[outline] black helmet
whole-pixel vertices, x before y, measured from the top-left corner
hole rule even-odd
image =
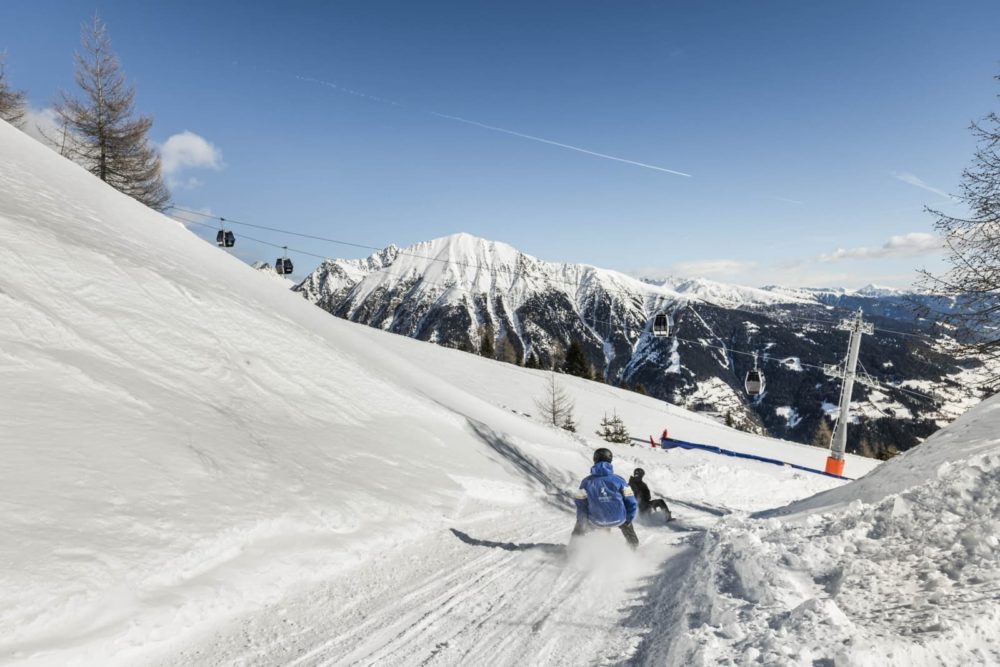
[[[602,447],[594,451],[593,460],[595,464],[599,462],[606,462],[611,463],[613,458],[613,454],[611,450]]]
[[[633,473],[633,476],[640,479],[644,476],[645,472],[644,469],[640,468],[636,468]]]

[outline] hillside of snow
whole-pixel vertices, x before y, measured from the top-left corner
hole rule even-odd
[[[636,598],[639,585],[688,533],[639,528],[644,550],[612,574],[583,562],[565,564],[564,546],[574,519],[569,497],[599,441],[589,435],[605,411],[618,411],[641,440],[669,426],[674,434],[822,464],[823,451],[749,436],[636,394],[566,377],[581,426],[579,437],[542,425],[534,405],[549,376],[339,321],[287,290],[283,281],[254,270],[170,220],[127,198],[6,124],[0,123],[0,413],[2,503],[0,661],[44,665],[89,664],[289,663],[292,656],[330,662],[351,655],[359,661],[436,659],[446,664],[495,655],[533,660],[553,649],[572,662],[601,650],[627,651],[649,627],[619,625],[617,612]],[[653,450],[641,445],[617,447],[622,473],[639,463],[691,527],[734,509],[758,510],[839,485],[837,481],[763,464],[739,463],[700,453]],[[510,619],[532,617],[538,627],[533,640],[507,645]],[[449,607],[469,623],[430,623],[448,594],[464,591]],[[582,643],[573,628],[598,616],[606,628]],[[854,458],[849,471],[860,475],[874,463]],[[590,603],[593,587],[606,589],[599,610]],[[502,599],[504,613],[486,613]],[[756,490],[775,487],[765,499]]]
[[[339,664],[841,664],[988,663],[996,657],[996,489],[995,402],[986,403],[915,450],[885,465],[849,456],[847,475],[870,476],[849,484],[794,469],[693,451],[653,449],[645,443],[667,427],[672,436],[821,468],[825,450],[746,434],[649,397],[576,378],[554,376],[575,403],[577,435],[541,424],[537,402],[552,376],[336,319],[288,290],[283,280],[254,270],[170,220],[132,201],[4,123],[0,123],[0,441],[1,558],[0,663],[36,665]],[[620,414],[636,440],[613,447],[619,473],[641,465],[654,492],[666,498],[677,521],[639,520],[640,549],[632,554],[616,533],[591,535],[567,551],[574,516],[570,497],[601,441],[592,435],[604,414]]]
[[[887,462],[863,479],[756,516],[729,516],[705,533],[688,567],[683,584],[665,588],[658,602],[670,617],[669,642],[650,642],[645,661],[671,665],[706,664],[885,665],[1000,665],[1000,399],[994,398],[976,407],[918,447]]]

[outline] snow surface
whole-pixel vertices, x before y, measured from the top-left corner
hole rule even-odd
[[[783,417],[786,420],[788,428],[793,429],[801,422],[801,418],[795,408],[788,406],[783,406],[775,409],[775,413],[779,416]]]
[[[0,563],[0,662],[37,665],[316,664],[716,664],[752,653],[778,664],[830,655],[814,647],[829,631],[808,624],[866,609],[880,611],[904,594],[887,585],[875,601],[798,603],[784,579],[821,565],[834,582],[839,555],[860,538],[850,528],[886,510],[865,481],[849,485],[793,469],[697,452],[652,449],[644,441],[667,427],[673,436],[820,467],[826,451],[726,429],[710,418],[597,383],[556,376],[575,402],[578,436],[540,424],[536,402],[550,376],[336,319],[170,220],[130,200],[4,123],[0,125],[0,438],[5,463],[0,468]],[[570,554],[564,549],[573,520],[569,494],[588,469],[600,415],[614,410],[637,438],[634,446],[614,445],[620,473],[640,464],[679,520],[669,526],[639,525],[640,551],[628,552],[617,534],[590,536]],[[949,450],[937,446],[929,463],[914,450],[886,465],[849,456],[847,474],[892,470],[873,486],[884,491],[914,487],[932,502],[940,484],[955,490],[949,510],[971,511],[979,497],[987,514],[961,544],[979,555],[950,587],[935,577],[949,610],[941,627],[995,629],[968,588],[990,576],[982,546],[997,532],[990,488],[963,465],[936,479]],[[875,615],[873,631],[835,625],[848,639],[881,630],[891,635],[891,654],[865,643],[866,655],[895,660],[913,645],[894,620]],[[899,578],[900,585],[923,586],[951,536],[942,526],[914,579]],[[914,530],[894,533],[898,553],[915,551],[922,500],[908,501]],[[749,517],[824,490],[820,505],[790,505],[791,519]],[[964,430],[947,429],[935,441],[963,443]],[[796,532],[829,525],[827,543]],[[950,630],[939,635],[940,649],[958,655]],[[865,551],[861,566],[878,568],[877,551]],[[810,548],[798,561],[774,557]],[[997,419],[979,408],[983,428]],[[976,647],[993,650],[986,634]],[[977,470],[996,470],[984,458]],[[961,514],[947,524],[962,529]]]
[[[668,598],[678,605],[669,609],[671,645],[654,645],[644,661],[665,664],[911,665],[1000,664],[1000,439],[1000,397],[982,404],[914,449],[899,455],[861,480],[752,518],[731,515],[706,532],[683,582]]]

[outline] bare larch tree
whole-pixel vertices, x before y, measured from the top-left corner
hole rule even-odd
[[[555,379],[555,373],[550,373],[548,381],[545,386],[543,395],[534,402],[540,412],[543,420],[552,425],[566,428],[566,424],[572,424],[574,428],[566,430],[575,430],[575,424],[573,420],[574,403]]]
[[[26,110],[24,91],[12,89],[7,80],[5,67],[6,53],[0,53],[0,118],[17,127],[22,126]]]
[[[959,194],[954,198],[968,209],[968,217],[955,217],[931,208],[926,209],[936,218],[935,226],[945,240],[949,269],[938,276],[922,269],[919,281],[921,287],[934,294],[954,300],[958,307],[953,313],[927,312],[923,313],[955,327],[955,336],[960,351],[1000,360],[1000,116],[994,111],[978,122],[973,122],[970,128],[977,140],[977,147],[971,165],[963,170]],[[1000,384],[1000,377],[992,377],[988,385],[995,390]]]
[[[93,21],[82,26],[82,52],[75,55],[76,68],[75,79],[83,93],[82,99],[63,94],[56,108],[68,132],[65,154],[82,165],[103,181],[152,208],[162,210],[169,201],[169,193],[163,181],[159,154],[146,138],[153,121],[149,116],[134,116],[135,88],[127,84],[118,58],[111,49],[111,42],[105,24],[95,15]]]

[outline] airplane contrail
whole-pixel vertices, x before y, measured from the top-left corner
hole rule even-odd
[[[691,177],[691,174],[615,156],[594,151],[580,147],[567,144],[483,123],[476,121],[432,111],[427,111],[426,113],[443,118],[526,139],[567,149],[602,158],[684,177]]]
[[[460,117],[424,109],[414,109],[395,101],[349,88],[324,80],[296,75],[295,78],[301,81],[321,85],[346,94],[371,100],[400,108],[409,109],[444,119],[478,127],[488,130],[566,149],[601,158],[679,176],[691,178],[691,174],[654,165],[607,154],[568,144]]]

